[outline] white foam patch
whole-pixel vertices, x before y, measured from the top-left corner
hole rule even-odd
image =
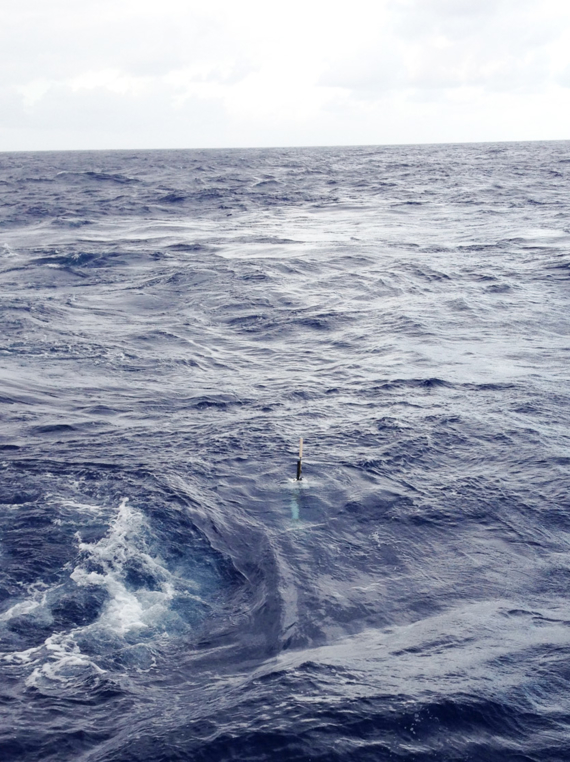
[[[32,648],[22,651],[2,654],[2,660],[9,663],[29,663],[37,653],[39,649],[37,648]]]
[[[96,543],[83,542],[79,534],[76,535],[82,559],[69,576],[79,587],[100,586],[106,590],[106,602],[96,621],[67,632],[54,633],[37,647],[1,655],[3,660],[14,665],[28,665],[34,669],[26,680],[27,686],[45,687],[46,683],[74,681],[95,674],[100,675],[106,672],[81,651],[77,638],[88,639],[103,647],[119,648],[121,652],[132,651],[126,656],[134,667],[139,660],[143,669],[152,666],[153,658],[144,643],[161,634],[169,620],[177,617],[169,611],[172,600],[177,593],[176,580],[159,558],[149,554],[146,538],[150,529],[143,514],[131,506],[126,498],[121,501],[117,514],[106,535]],[[52,621],[47,591],[36,591],[33,598],[17,603],[0,616],[0,621],[8,621],[15,617],[30,616],[39,621]],[[148,589],[143,585],[138,589],[130,589],[125,575],[130,563],[153,579],[155,589]],[[201,597],[188,591],[188,585],[197,592],[197,584],[183,580],[185,598],[202,603]]]
[[[104,674],[104,670],[90,660],[86,655],[82,654],[78,646],[74,641],[71,634],[63,635],[58,633],[49,637],[40,649],[35,649],[41,658],[47,652],[48,660],[36,666],[26,680],[26,686],[31,687],[40,687],[46,679],[53,682],[65,683],[72,677],[89,673]]]
[[[40,607],[41,601],[32,599],[21,602],[15,604],[0,615],[0,621],[8,621],[14,618],[31,613]]]
[[[86,561],[74,569],[70,577],[78,586],[99,585],[106,587],[109,599],[98,621],[98,625],[109,629],[119,636],[124,636],[129,632],[152,627],[164,616],[175,593],[174,585],[169,581],[170,574],[160,561],[148,554],[143,537],[149,529],[142,514],[130,506],[126,498],[121,502],[117,516],[111,526],[109,533],[96,544],[79,542],[80,550],[87,554]],[[141,589],[134,591],[127,589],[124,578],[125,566],[134,560],[160,583],[160,590]],[[86,562],[95,563],[101,571],[88,571],[85,567]]]
[[[92,514],[99,515],[101,510],[100,506],[96,504],[86,503],[80,502],[76,500],[66,499],[59,499],[59,503],[62,507],[67,508],[71,508],[74,512],[78,511],[87,513],[88,514]]]
[[[284,486],[289,489],[298,490],[304,490],[321,486],[320,482],[319,482],[312,477],[310,478],[303,476],[301,480],[297,480],[296,478],[289,478],[284,482]]]
[[[7,243],[3,242],[2,245],[2,254],[8,257],[15,257],[17,256],[17,252],[10,246]]]
[[[37,647],[18,652],[2,654],[1,659],[8,664],[32,667],[32,671],[25,680],[26,687],[43,688],[49,682],[67,683],[71,678],[84,678],[91,674],[101,675],[105,672],[87,656],[81,653],[80,648],[74,640],[74,631],[70,633],[56,633],[47,638],[44,643]]]

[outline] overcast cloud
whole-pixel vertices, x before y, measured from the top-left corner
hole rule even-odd
[[[557,0],[379,0],[372,2],[224,0],[24,0],[4,5],[0,12],[0,150],[102,148],[141,148],[353,144],[570,138],[570,3]]]

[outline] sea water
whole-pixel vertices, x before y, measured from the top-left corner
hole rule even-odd
[[[94,762],[254,761],[561,762],[570,760],[570,452],[570,142],[502,144],[253,150],[24,153],[0,155],[0,529],[0,760]],[[303,480],[295,481],[298,437],[304,437]]]

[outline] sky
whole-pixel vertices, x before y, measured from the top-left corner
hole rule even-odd
[[[0,7],[0,151],[29,150],[179,148],[463,142],[570,139],[570,2],[563,0],[202,0],[5,0]]]

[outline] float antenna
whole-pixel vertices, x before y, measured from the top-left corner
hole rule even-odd
[[[297,471],[296,480],[299,481],[302,479],[301,472],[302,474],[302,465],[303,443],[303,439],[301,436],[299,443],[299,458],[297,462]]]

